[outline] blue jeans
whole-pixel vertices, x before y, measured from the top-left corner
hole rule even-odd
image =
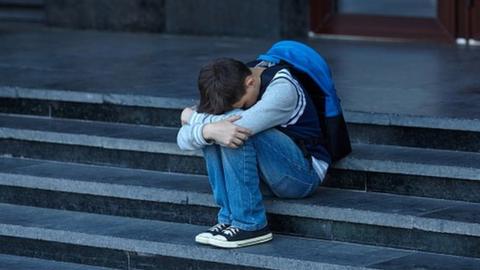
[[[313,168],[310,160],[304,157],[302,152],[292,139],[277,129],[272,128],[250,137],[243,145],[236,149],[224,147],[215,144],[204,147],[203,151],[206,162],[209,181],[212,189],[215,202],[220,208],[218,215],[218,222],[229,224],[244,230],[259,230],[267,225],[266,214],[261,195],[272,195],[282,198],[302,198],[311,195],[317,188],[319,179]]]

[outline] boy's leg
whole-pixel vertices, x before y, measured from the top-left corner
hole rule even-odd
[[[320,180],[312,165],[311,158],[305,158],[303,153],[293,140],[281,131],[273,128],[256,135],[254,142],[258,160],[261,178],[271,190],[275,196],[282,198],[302,198],[310,195],[317,189]]]
[[[302,153],[289,137],[274,128],[252,136],[240,147],[235,149],[220,147],[226,192],[232,216],[232,226],[224,230],[219,234],[209,239],[209,244],[220,247],[229,248],[240,247],[265,242],[272,239],[272,235],[267,225],[266,215],[259,186],[260,180],[258,166],[264,170],[273,170],[264,172],[268,184],[276,195],[291,198],[302,197],[310,194],[318,182],[317,178],[310,163],[304,158]]]
[[[230,207],[227,195],[224,172],[221,155],[220,146],[216,145],[210,145],[203,148],[203,152],[206,164],[208,175],[209,182],[212,189],[213,194],[215,203],[220,207],[217,217],[219,223],[227,224],[231,224],[232,220]]]
[[[243,145],[236,149],[224,147],[220,147],[227,194],[232,216],[232,226],[239,228],[243,230],[252,231],[258,230],[264,228],[267,224],[264,206],[262,200],[262,195],[259,188],[259,176],[257,166],[257,155],[252,138],[256,136],[252,136],[251,138],[245,141]]]
[[[259,186],[260,185],[259,168],[266,183],[275,195],[282,198],[300,198],[310,195],[317,187],[319,180],[309,160],[305,158],[302,152],[298,147],[288,136],[276,129],[270,129],[250,137],[241,147],[235,149],[220,147],[226,190],[232,215],[232,226],[251,231],[261,229],[267,225],[266,215]]]

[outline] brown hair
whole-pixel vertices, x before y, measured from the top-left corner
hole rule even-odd
[[[252,74],[249,68],[243,63],[237,60],[229,58],[219,58],[202,67],[199,73],[198,82],[198,86],[200,94],[200,102],[197,111],[203,113],[216,114],[220,114],[232,109],[233,109],[233,104],[237,102],[245,95],[246,91],[245,81],[246,77]]]

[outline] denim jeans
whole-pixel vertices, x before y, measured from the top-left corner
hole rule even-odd
[[[301,198],[311,195],[317,188],[319,179],[312,166],[310,159],[304,157],[302,152],[292,139],[277,129],[272,128],[250,137],[243,145],[236,149],[220,146],[215,144],[204,147],[203,151],[206,162],[209,181],[212,189],[215,202],[220,208],[218,215],[218,222],[229,224],[244,230],[259,230],[267,225],[266,214],[262,199],[262,195],[271,195],[281,198]]]

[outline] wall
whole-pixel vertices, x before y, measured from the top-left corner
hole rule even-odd
[[[74,28],[125,31],[137,31],[160,32],[178,34],[260,37],[276,38],[283,37],[306,37],[308,30],[308,0],[220,0],[83,0],[46,0],[47,21],[49,25]]]

